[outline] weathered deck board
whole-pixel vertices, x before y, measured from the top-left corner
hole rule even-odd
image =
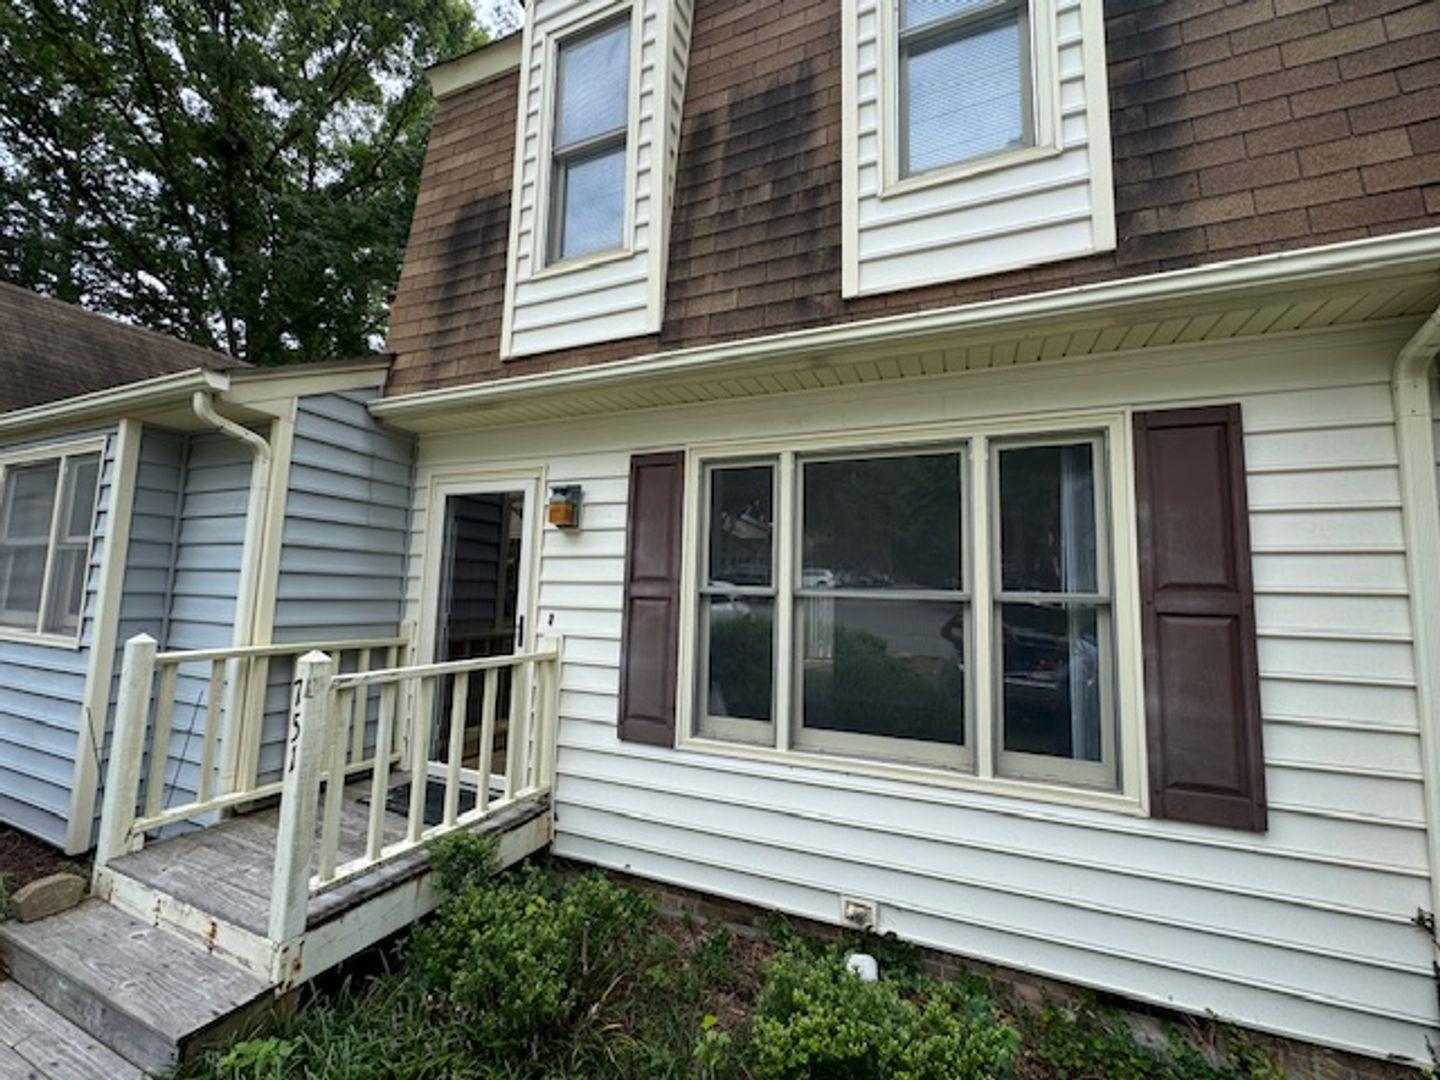
[[[50,1008],[14,981],[0,981],[0,1080],[142,1080],[143,1073]]]
[[[152,843],[140,851],[112,861],[113,871],[259,936],[267,932],[278,824],[278,810],[273,807],[235,817],[202,830]],[[369,808],[360,801],[365,789],[357,785],[347,789],[342,808],[338,862],[364,855]],[[355,903],[375,893],[371,890],[354,890],[349,886],[311,900],[309,919],[334,917],[336,901],[350,897]],[[387,843],[400,839],[405,833],[405,819],[387,813],[385,835]],[[387,871],[386,880],[392,885],[403,879]],[[412,865],[408,877],[417,871]]]
[[[238,1012],[273,996],[266,984],[201,947],[131,917],[100,900],[91,900],[68,912],[29,924],[0,925],[0,949],[14,979],[47,1005],[130,1060],[151,1067],[163,1067],[181,1048]],[[0,1042],[12,1033],[0,1022]],[[24,1045],[11,1046],[24,1056]]]

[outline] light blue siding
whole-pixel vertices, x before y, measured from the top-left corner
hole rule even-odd
[[[179,528],[182,488],[189,448],[189,436],[147,426],[142,433],[133,504],[132,517],[109,698],[109,707],[94,816],[98,825],[123,659],[124,643],[132,636],[146,632],[166,648],[168,615]]]
[[[371,390],[317,395],[300,399],[297,412],[274,616],[275,642],[317,641],[397,635],[402,619],[414,445],[410,437],[378,426],[365,405],[378,391]],[[260,760],[262,777],[275,778],[282,763],[284,724],[293,666],[288,662],[272,665],[267,690],[267,719]]]
[[[164,651],[227,647],[233,643],[236,604],[254,454],[237,440],[217,432],[203,432],[186,437],[177,475],[182,479],[177,519],[172,519],[172,549],[166,557],[169,570],[165,596],[161,596],[164,615],[158,638]],[[209,664],[183,666],[176,687],[163,805],[177,805],[189,801],[197,791],[209,685]],[[163,515],[156,515],[152,546],[147,548],[154,559],[162,557],[164,540]],[[151,562],[140,579],[153,587],[155,563]]]
[[[72,790],[75,753],[81,722],[90,644],[93,639],[99,564],[106,538],[110,515],[116,438],[113,426],[94,431],[8,445],[5,450],[102,435],[106,440],[97,499],[98,509],[87,577],[79,649],[0,640],[0,821],[59,845],[64,841]]]

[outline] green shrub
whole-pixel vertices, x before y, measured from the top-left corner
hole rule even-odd
[[[431,991],[443,994],[463,1022],[470,1041],[479,1050],[501,1054],[523,1051],[533,1056],[545,1040],[571,1032],[580,1020],[606,1009],[633,970],[655,912],[652,904],[636,892],[618,887],[596,871],[567,881],[532,866],[485,881],[469,852],[454,848],[436,859],[443,887],[450,891],[459,880],[461,888],[449,893],[433,921],[414,932],[414,959],[417,976]]]
[[[1019,1034],[996,1015],[988,998],[961,986],[922,979],[909,980],[908,995],[901,994],[902,983],[886,979],[867,984],[845,969],[843,958],[835,954],[817,956],[787,951],[770,963],[753,1024],[751,1051],[755,1074],[767,1080],[942,1080],[1006,1076],[1019,1042]]]
[[[1284,1080],[1284,1073],[1239,1030],[1225,1030],[1225,1051],[1215,1064],[1201,1051],[1198,1045],[1173,1026],[1167,1029],[1167,1044],[1160,1048],[1142,1045],[1117,1011],[1102,1007],[1089,997],[1066,1009],[1049,1002],[1024,1022],[1031,1057],[1048,1065],[1061,1080],[1151,1080]]]

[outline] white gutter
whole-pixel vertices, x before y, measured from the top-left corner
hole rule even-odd
[[[728,363],[801,359],[842,349],[892,346],[914,339],[966,331],[993,331],[1073,316],[1091,319],[1146,305],[1192,303],[1260,289],[1292,286],[1301,291],[1366,275],[1383,276],[1440,269],[1440,227],[1232,260],[1195,267],[897,316],[892,316],[670,351],[569,370],[506,377],[482,383],[415,392],[377,400],[370,407],[373,414],[398,423],[430,413],[560,392],[610,387],[667,374],[682,375]]]
[[[258,434],[216,412],[212,393],[197,390],[192,397],[193,412],[203,423],[248,446],[253,454],[252,468],[237,589],[232,642],[237,647],[251,645],[254,637],[260,560],[264,550],[272,457],[271,444]],[[240,660],[232,660],[227,665],[227,686],[225,703],[220,790],[232,790],[240,767],[246,709],[246,687]]]
[[[1440,669],[1440,585],[1440,498],[1437,494],[1437,448],[1434,436],[1431,391],[1435,359],[1440,352],[1440,309],[1436,310],[1402,348],[1394,363],[1392,381],[1408,574],[1430,868],[1432,920],[1440,915]]]
[[[0,439],[42,428],[49,430],[120,417],[184,402],[197,392],[223,392],[230,387],[230,379],[227,373],[198,368],[0,414]]]

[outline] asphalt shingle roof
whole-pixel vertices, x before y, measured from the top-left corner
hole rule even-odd
[[[113,319],[0,281],[0,413],[85,394],[167,374],[200,368],[220,370],[249,366],[222,353],[192,345],[161,333],[123,324]]]

